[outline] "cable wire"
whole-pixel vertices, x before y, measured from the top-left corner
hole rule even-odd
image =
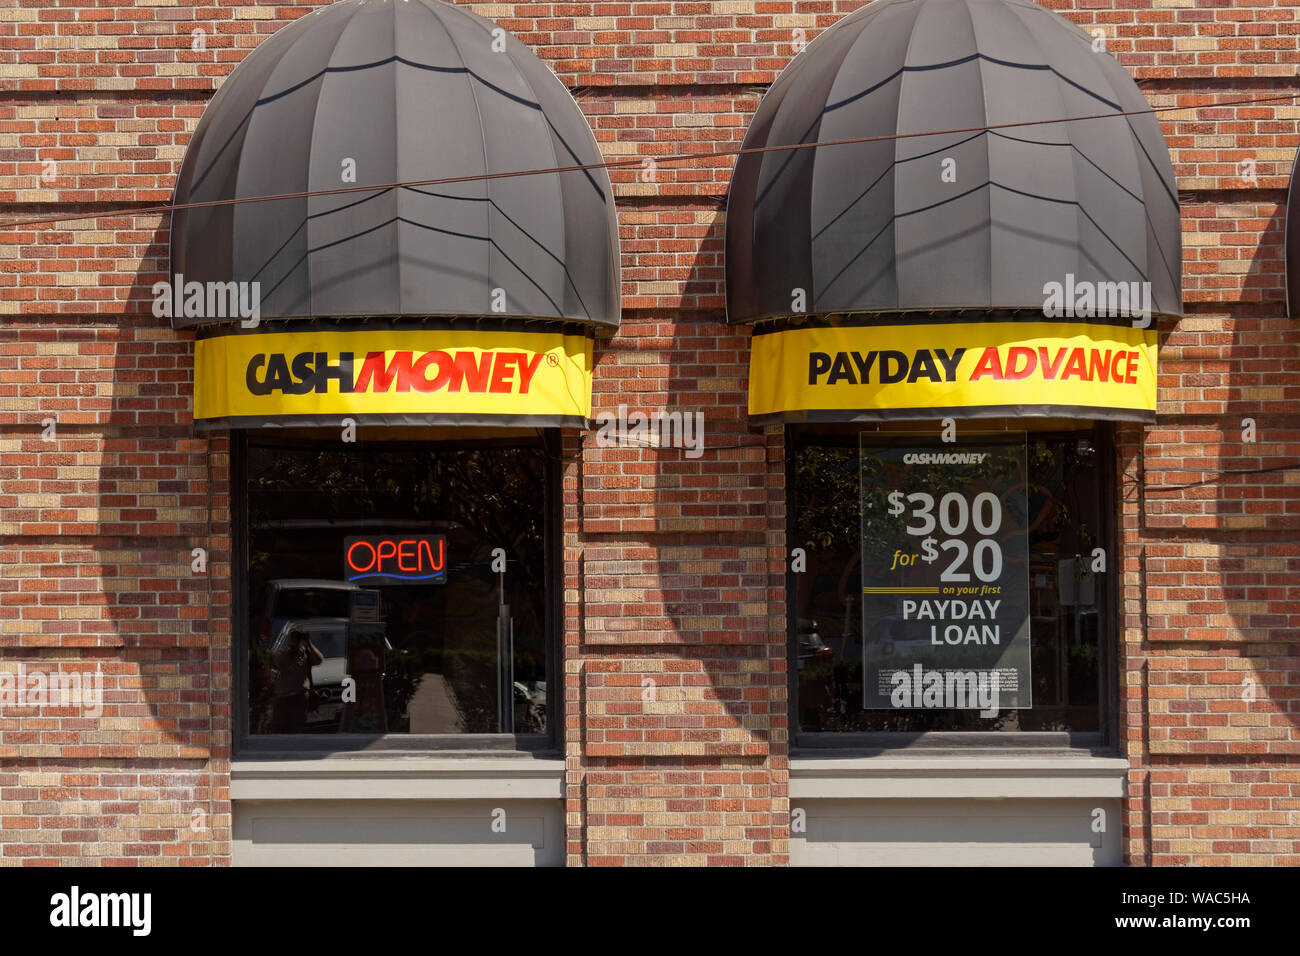
[[[299,199],[398,188],[455,184],[518,177],[639,166],[648,158],[657,165],[695,160],[897,140],[933,136],[950,135],[1094,120],[1286,101],[1300,100],[1300,92],[1187,106],[1157,107],[1139,110],[941,130],[746,148],[733,145],[700,152],[670,154],[660,157],[642,157],[568,166],[363,185],[178,204],[170,203],[141,207],[120,207],[101,211],[14,219],[0,222],[0,230],[125,215],[147,215],[221,206]]]

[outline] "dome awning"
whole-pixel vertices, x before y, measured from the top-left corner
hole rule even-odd
[[[746,149],[821,142],[829,145],[741,154],[736,164],[729,193],[726,224],[727,309],[730,322],[769,323],[756,330],[755,349],[782,350],[760,333],[782,334],[770,323],[836,324],[839,340],[797,346],[795,354],[767,354],[751,376],[752,417],[921,418],[940,412],[968,417],[1103,409],[1102,417],[1150,419],[1154,405],[1155,319],[1182,314],[1180,214],[1174,174],[1158,121],[1153,115],[1108,116],[1150,107],[1134,80],[1093,38],[1052,11],[1023,0],[876,0],[822,32],[781,74],[760,105],[743,143]],[[965,343],[965,374],[986,354],[980,344],[1004,349],[996,359],[1000,376],[1011,347],[1029,348],[1040,366],[1037,344],[1015,330],[1021,322],[1050,325],[1049,367],[1066,347],[1138,350],[1142,386],[1126,398],[1111,394],[1100,407],[1079,389],[1029,391],[1021,379],[1016,394],[976,396],[949,377],[934,349],[922,368],[938,370],[944,389],[850,389],[835,397],[785,394],[770,363],[780,362],[785,377],[834,376],[840,355],[893,349],[917,362],[907,343]],[[836,384],[864,385],[863,370],[851,364]],[[1148,331],[1135,337],[1135,313],[1142,313]],[[833,145],[833,141],[872,138],[876,141]],[[1046,123],[1099,114],[1108,118]],[[984,336],[962,337],[975,324]]]
[[[559,79],[512,35],[467,10],[434,0],[339,0],[287,25],[255,49],[230,74],[203,114],[184,157],[173,200],[181,204],[601,163],[602,157],[586,119]],[[259,283],[260,319],[383,316],[555,319],[595,326],[617,325],[620,312],[618,237],[613,195],[606,170],[594,169],[213,206],[174,212],[170,244],[175,328],[230,321],[219,309],[185,308],[187,284]]]
[[[1044,282],[1073,274],[1078,281],[1151,281],[1154,313],[1181,316],[1181,238],[1176,183],[1159,122],[1150,115],[957,133],[742,155],[737,162],[729,195],[726,237],[729,319],[744,322],[791,315],[791,289],[806,289],[808,314],[949,309],[1042,309]],[[876,0],[827,29],[785,69],[762,102],[745,137],[744,148],[975,128],[1150,108],[1135,82],[1109,54],[1094,51],[1090,35],[1037,4],[1012,0]]]

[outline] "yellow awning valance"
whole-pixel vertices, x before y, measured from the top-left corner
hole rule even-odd
[[[385,329],[344,331],[315,329],[299,331],[216,335],[196,340],[194,417],[200,428],[321,425],[336,426],[348,418],[358,425],[447,425],[458,424],[551,427],[583,425],[590,416],[592,340],[584,334],[544,331]]]

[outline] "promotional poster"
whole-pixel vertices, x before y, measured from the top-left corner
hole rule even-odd
[[[1023,443],[861,449],[864,706],[869,709],[955,708],[980,710],[984,716],[1031,706],[1026,453]]]

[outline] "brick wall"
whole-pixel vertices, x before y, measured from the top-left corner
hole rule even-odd
[[[751,433],[744,420],[748,334],[722,325],[722,210],[732,157],[669,164],[666,155],[737,145],[765,88],[805,41],[861,2],[712,2],[469,4],[519,36],[572,87],[609,159],[660,160],[651,183],[639,165],[614,172],[623,247],[625,324],[598,343],[595,408],[704,409],[709,452],[696,461],[671,451],[595,448],[591,433],[566,435],[564,483],[564,735],[571,862],[783,862],[787,849],[788,734],[784,645],[784,448],[779,430]],[[1300,90],[1300,7],[1267,1],[1244,6],[1188,0],[1050,2],[1046,5],[1105,35],[1107,46],[1141,82],[1153,105],[1188,107],[1163,119],[1183,198],[1186,319],[1162,332],[1160,424],[1120,429],[1124,746],[1132,762],[1125,842],[1132,863],[1300,861],[1297,669],[1300,473],[1216,476],[1215,471],[1281,466],[1300,457],[1300,420],[1289,401],[1300,396],[1300,333],[1282,311],[1282,209],[1300,112],[1295,102],[1222,107],[1229,100]],[[0,239],[0,665],[103,670],[107,703],[99,722],[51,712],[0,716],[0,862],[54,862],[74,854],[116,862],[219,862],[229,859],[230,625],[227,442],[196,437],[189,423],[192,341],[151,316],[149,287],[166,271],[166,218],[136,213],[9,230]],[[165,203],[191,130],[215,87],[250,48],[315,4],[184,4],[168,0],[86,3],[25,0],[0,8],[0,216],[31,215]],[[194,547],[209,550],[206,574],[190,570]],[[1242,418],[1255,419],[1256,441],[1242,442]]]

